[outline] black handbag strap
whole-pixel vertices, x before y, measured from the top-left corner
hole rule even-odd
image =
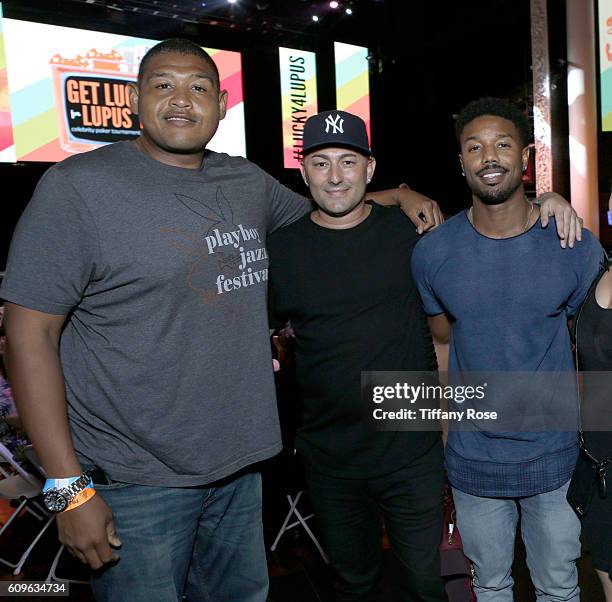
[[[582,451],[588,459],[596,465],[596,469],[601,469],[605,468],[612,463],[612,457],[609,457],[602,460],[598,459],[589,452],[584,443],[583,433],[581,430],[580,435],[580,447]]]

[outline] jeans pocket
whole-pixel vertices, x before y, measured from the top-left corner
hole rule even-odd
[[[94,489],[101,491],[110,491],[127,488],[134,485],[132,483],[128,483],[116,481],[112,481],[108,484],[94,483]]]
[[[99,467],[92,465],[83,465],[82,468],[91,475],[95,490],[106,491],[124,488],[133,484],[119,481],[114,481]]]

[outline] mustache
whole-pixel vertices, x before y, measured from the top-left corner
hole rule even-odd
[[[508,170],[500,165],[498,164],[491,164],[487,166],[476,172],[476,175],[479,176],[488,171],[495,169],[503,171],[504,173],[508,172]]]

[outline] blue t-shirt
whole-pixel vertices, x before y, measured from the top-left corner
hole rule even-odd
[[[464,210],[419,241],[413,254],[412,269],[427,315],[447,314],[452,324],[448,371],[476,372],[480,371],[561,372],[575,369],[566,319],[576,313],[597,273],[604,254],[599,243],[589,231],[583,231],[583,240],[572,249],[561,249],[553,219],[545,230],[537,223],[527,231],[511,238],[493,239],[480,234],[470,223]],[[454,487],[473,495],[492,497],[526,496],[553,490],[568,481],[576,462],[578,446],[576,433],[560,432],[521,433],[462,432],[450,431],[446,452],[446,462],[450,480]]]

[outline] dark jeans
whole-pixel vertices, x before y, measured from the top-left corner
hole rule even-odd
[[[114,512],[118,535],[123,545],[117,552],[120,558],[117,564],[102,571],[94,577],[92,584],[96,600],[100,602],[179,602],[184,594],[189,602],[263,602],[267,599],[268,579],[261,518],[261,478],[259,473],[251,472],[227,479],[210,486],[183,488],[158,487],[119,483],[94,486]]]
[[[378,599],[381,573],[381,516],[384,522],[393,553],[400,563],[399,586],[402,601],[435,602],[447,600],[444,583],[440,575],[439,545],[441,540],[444,484],[442,449],[441,443],[424,456],[402,469],[380,477],[368,479],[342,479],[307,470],[306,475],[309,493],[318,524],[335,573],[336,599],[340,602],[351,601],[370,602]]]

